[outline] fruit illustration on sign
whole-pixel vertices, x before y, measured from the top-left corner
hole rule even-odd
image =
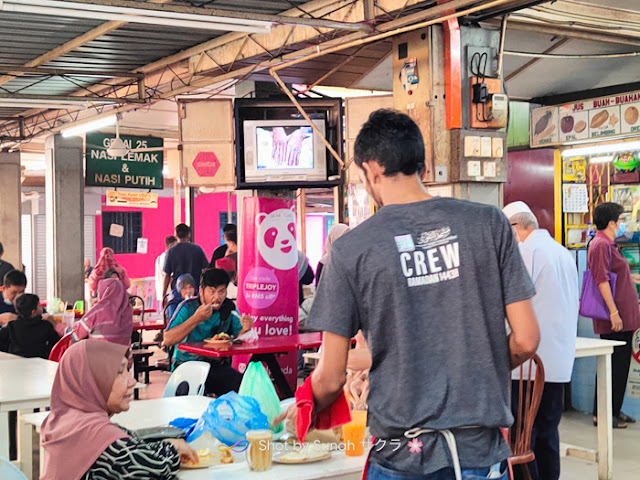
[[[603,110],[595,115],[591,120],[590,127],[592,129],[597,129],[603,126],[605,123],[609,118],[609,113],[607,110]]]
[[[552,115],[551,111],[547,111],[536,123],[534,133],[534,135],[538,136],[539,135],[547,129],[551,120]]]
[[[561,131],[566,134],[572,131],[574,127],[574,117],[570,115],[566,116],[561,119]]]
[[[640,112],[638,110],[635,106],[631,106],[626,109],[626,110],[624,114],[625,122],[629,125],[634,125],[638,120],[640,116]]]

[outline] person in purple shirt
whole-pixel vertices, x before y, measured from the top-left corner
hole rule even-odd
[[[634,331],[640,327],[640,309],[638,303],[638,294],[634,284],[640,284],[640,275],[631,273],[629,264],[614,240],[624,235],[626,226],[620,217],[623,212],[623,207],[615,203],[603,203],[594,209],[593,220],[598,231],[588,247],[587,264],[610,312],[609,320],[593,319],[594,333],[600,335],[600,339],[624,341],[625,345],[614,348],[611,360],[613,423],[613,428],[626,428],[628,423],[635,423],[636,420],[621,412],[625,393],[632,351],[632,339]],[[617,274],[617,278],[614,296],[609,283],[611,273]],[[597,424],[597,395],[594,395],[594,425]]]

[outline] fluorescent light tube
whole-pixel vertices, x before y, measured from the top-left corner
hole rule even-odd
[[[80,135],[84,133],[100,129],[105,127],[114,125],[116,122],[116,118],[115,114],[110,116],[101,118],[74,126],[66,129],[62,129],[61,133],[64,138]]]
[[[155,25],[163,25],[204,30],[225,31],[237,31],[251,33],[269,33],[271,26],[271,22],[255,20],[170,12],[93,4],[71,3],[55,0],[5,0],[0,2],[0,11],[7,11],[88,19],[112,20]]]
[[[640,141],[635,141],[631,142],[624,142],[613,144],[597,145],[564,150],[562,152],[562,157],[569,157],[586,156],[610,153],[615,153],[636,150],[640,150]]]
[[[590,157],[590,163],[594,164],[609,163],[613,161],[614,157],[613,155],[605,155],[607,156]]]

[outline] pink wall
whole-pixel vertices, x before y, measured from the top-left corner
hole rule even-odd
[[[102,212],[119,211],[142,211],[142,230],[143,238],[148,238],[148,254],[118,254],[114,256],[122,267],[126,269],[130,278],[152,277],[155,273],[155,259],[165,250],[164,239],[167,235],[175,234],[173,218],[173,198],[162,197],[158,198],[158,209],[143,209],[104,206],[106,199],[103,195],[102,200]],[[96,215],[96,251],[98,255],[102,247],[102,215]],[[184,217],[184,200],[182,200],[182,214]]]
[[[105,206],[106,198],[102,196],[102,211],[142,211],[142,230],[143,238],[148,238],[148,254],[118,254],[114,256],[122,267],[126,269],[130,278],[154,277],[155,259],[165,250],[164,239],[167,235],[175,234],[173,215],[173,197],[160,197],[158,201],[159,205],[157,209],[142,209]],[[226,193],[199,194],[195,200],[195,242],[203,248],[208,259],[210,259],[214,249],[219,245],[219,213],[227,211],[228,206]],[[102,216],[98,215],[96,219],[96,250],[98,254],[102,248]],[[232,196],[232,210],[236,212],[236,205],[235,196]],[[182,216],[184,219],[185,212],[183,198],[182,203]]]
[[[194,241],[203,248],[208,259],[210,260],[214,250],[220,245],[220,229],[226,222],[220,225],[220,212],[226,213],[228,209],[228,193],[211,193],[209,194],[199,194],[195,199],[195,209],[194,213],[195,225],[195,234]],[[236,196],[231,194],[231,202],[232,212],[236,212]]]

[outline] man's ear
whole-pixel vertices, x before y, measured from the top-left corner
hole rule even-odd
[[[367,170],[370,181],[373,184],[379,183],[380,179],[384,176],[385,168],[376,161],[372,159],[371,161],[363,163],[363,168],[366,168]]]

